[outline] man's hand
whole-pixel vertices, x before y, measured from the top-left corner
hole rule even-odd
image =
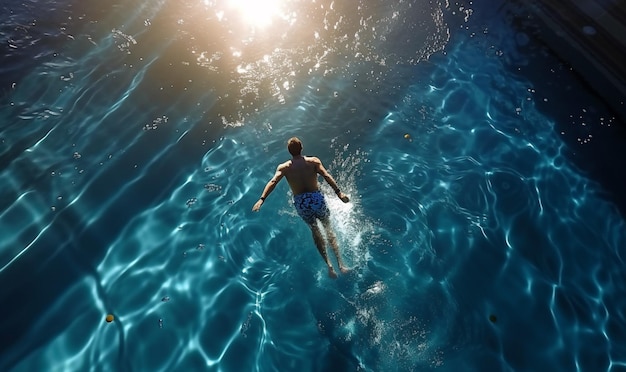
[[[259,211],[259,210],[264,202],[263,200],[259,199],[254,205],[252,209],[252,211],[256,212]]]
[[[348,196],[342,192],[341,192],[338,194],[337,195],[344,203],[348,203],[350,200]]]

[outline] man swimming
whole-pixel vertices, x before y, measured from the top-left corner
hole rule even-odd
[[[279,165],[273,177],[266,185],[260,198],[251,209],[256,212],[260,209],[265,200],[283,177],[286,177],[294,196],[294,205],[300,217],[307,223],[311,230],[315,244],[318,250],[328,267],[330,277],[336,279],[337,275],[328,257],[325,241],[317,224],[317,219],[322,222],[328,240],[337,259],[340,271],[345,274],[349,271],[343,264],[336,238],[330,223],[330,212],[327,206],[323,195],[319,190],[317,174],[321,175],[333,189],[338,197],[345,203],[349,202],[348,196],[341,192],[336,182],[328,172],[317,157],[302,156],[302,143],[298,138],[294,137],[287,142],[287,147],[292,159]]]

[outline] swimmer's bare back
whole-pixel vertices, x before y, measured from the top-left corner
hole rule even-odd
[[[298,195],[303,193],[317,191],[319,187],[317,174],[324,176],[324,173],[328,174],[319,159],[315,157],[302,156],[300,157],[296,157],[280,165],[279,169],[287,180],[294,195]]]
[[[259,211],[264,202],[266,197],[271,193],[283,177],[287,178],[289,184],[293,194],[298,195],[303,193],[317,191],[319,187],[317,176],[318,174],[322,176],[335,192],[335,193],[344,203],[348,203],[350,199],[345,193],[341,192],[336,182],[317,157],[311,157],[299,155],[293,155],[292,159],[283,163],[278,166],[274,175],[267,184],[260,198],[254,205],[252,211]]]

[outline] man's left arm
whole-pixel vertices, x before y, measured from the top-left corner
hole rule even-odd
[[[333,189],[338,197],[345,203],[349,202],[349,197],[341,191],[333,177],[330,174],[325,168],[318,158],[317,167],[317,171]]]

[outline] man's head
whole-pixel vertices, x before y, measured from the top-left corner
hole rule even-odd
[[[293,137],[288,140],[288,141],[287,145],[289,153],[293,156],[297,156],[301,155],[302,147],[302,143],[297,137]]]

